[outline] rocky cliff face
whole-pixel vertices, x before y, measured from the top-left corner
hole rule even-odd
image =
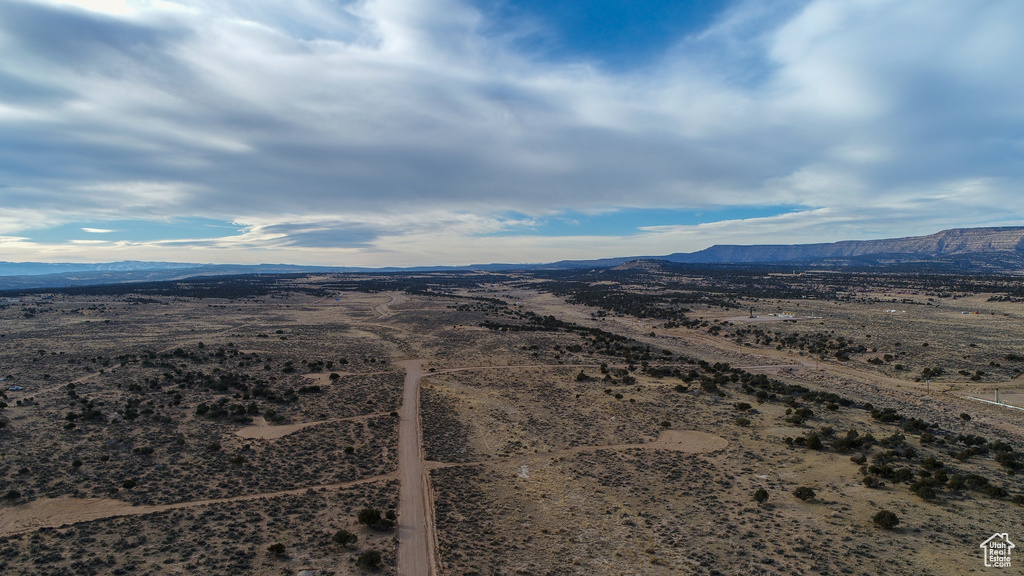
[[[717,245],[695,253],[669,255],[667,259],[674,262],[695,263],[728,263],[789,262],[843,258],[853,258],[876,255],[903,255],[907,257],[931,258],[954,257],[975,254],[1007,253],[1024,256],[1024,227],[953,229],[926,236],[876,240],[797,245]]]

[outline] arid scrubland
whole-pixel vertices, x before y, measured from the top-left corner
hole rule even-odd
[[[374,317],[369,301],[324,309],[320,299],[280,294],[264,299],[89,297],[61,296],[6,307],[3,312],[4,429],[0,474],[5,502],[1,522],[4,540],[2,565],[14,573],[275,573],[296,566],[342,573],[359,570],[353,562],[360,550],[376,549],[393,565],[395,534],[356,529],[356,512],[365,507],[396,509],[395,451],[402,373],[391,364],[392,349],[367,327],[357,327],[352,318]],[[117,504],[186,506],[149,514],[77,523],[76,499],[87,499],[90,510],[107,506],[112,517],[136,512]],[[50,516],[40,523],[18,509],[57,498],[62,504],[39,513]],[[360,536],[357,547],[343,548],[332,542],[334,532],[347,528]],[[306,422],[315,423],[278,438],[263,432]],[[267,551],[275,542],[285,545],[281,555]]]
[[[0,471],[0,570],[13,574],[359,573],[370,570],[366,552],[380,551],[379,570],[394,574],[398,530],[358,523],[360,510],[397,511],[397,444],[403,372],[392,360],[421,357],[428,372],[421,382],[420,426],[433,500],[439,574],[957,574],[985,570],[978,545],[997,531],[1019,538],[1024,499],[1024,412],[968,398],[1014,398],[1024,366],[1024,308],[1008,279],[808,273],[698,272],[643,264],[595,272],[272,277],[225,297],[207,282],[161,289],[24,295],[0,309],[0,376],[4,376]],[[894,512],[899,523],[885,529],[872,520],[881,511]],[[355,544],[333,539],[342,529],[357,536]]]

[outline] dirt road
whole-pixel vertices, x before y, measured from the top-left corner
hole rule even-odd
[[[404,293],[398,292],[388,294],[390,298],[388,302],[378,304],[373,307],[373,309],[380,318],[386,318],[392,316],[393,312],[390,308],[391,305],[400,304],[406,301],[408,298]]]
[[[436,572],[434,560],[436,551],[432,496],[421,447],[421,428],[419,415],[420,393],[420,381],[424,374],[423,366],[424,360],[404,360],[396,363],[406,370],[402,405],[399,411],[400,418],[398,456],[399,483],[397,572],[403,576],[434,576]]]

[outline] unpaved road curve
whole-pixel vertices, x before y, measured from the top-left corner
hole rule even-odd
[[[425,360],[414,359],[396,362],[406,370],[402,405],[399,411],[400,419],[398,454],[399,491],[397,571],[400,576],[433,576],[437,574],[434,561],[436,548],[432,496],[421,447],[421,428],[419,415],[420,395],[420,380],[425,374],[423,367]]]
[[[386,318],[392,316],[393,312],[390,308],[391,305],[401,304],[407,300],[407,296],[403,293],[399,292],[389,293],[390,299],[388,302],[375,305],[373,308],[380,318]]]

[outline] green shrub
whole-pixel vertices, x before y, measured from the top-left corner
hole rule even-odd
[[[762,503],[768,500],[769,496],[768,492],[767,492],[763,487],[754,492],[753,499],[755,502]]]
[[[914,479],[914,474],[912,470],[908,468],[900,468],[895,470],[893,475],[893,479],[898,482],[909,482]]]
[[[878,526],[885,529],[892,529],[900,523],[898,516],[893,512],[886,510],[882,510],[874,515],[873,522]]]
[[[819,450],[823,448],[823,444],[818,434],[814,433],[809,433],[806,438],[806,448],[814,450]]]
[[[359,566],[372,570],[377,570],[380,568],[382,561],[382,557],[380,552],[375,550],[367,550],[358,556],[356,561]]]
[[[361,524],[377,530],[387,530],[393,528],[397,517],[393,511],[389,511],[386,515],[382,516],[379,510],[372,508],[367,508],[359,511],[357,515],[357,521]]]
[[[807,420],[813,417],[813,410],[806,407],[802,407],[796,409],[786,420],[786,421],[795,425],[801,425]]]
[[[804,486],[802,486],[795,489],[793,493],[796,497],[804,501],[811,500],[815,498],[816,494],[812,488]]]
[[[268,547],[268,552],[277,557],[282,557],[285,555],[286,549],[282,543],[278,542]]]
[[[866,487],[876,489],[883,488],[885,484],[884,480],[876,476],[872,475],[868,475],[863,478],[863,482]]]
[[[360,524],[371,526],[379,522],[381,518],[381,514],[379,510],[371,508],[367,508],[360,510],[357,514],[357,519]]]
[[[860,448],[865,444],[865,437],[861,437],[859,433],[855,430],[849,430],[845,436],[835,438],[831,443],[831,448],[838,453],[843,453]]]
[[[916,482],[911,488],[914,493],[922,499],[927,501],[934,500],[937,495],[931,485],[925,482]]]
[[[1009,497],[1008,491],[1000,486],[988,485],[983,490],[990,498],[997,499],[1003,499]]]
[[[357,535],[345,529],[340,529],[332,537],[333,542],[343,547],[347,547],[352,544],[356,543],[358,539]]]

